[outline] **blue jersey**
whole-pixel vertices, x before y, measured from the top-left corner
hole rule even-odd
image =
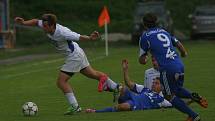
[[[147,88],[143,88],[141,92],[137,92],[135,89],[131,91],[127,89],[125,92],[124,96],[122,97],[120,97],[120,99],[122,102],[126,102],[130,104],[132,110],[139,110],[154,109],[159,108],[162,106],[158,105],[164,101],[164,97],[161,96],[157,93],[153,92],[149,89]]]
[[[160,68],[167,68],[172,67],[169,65],[176,65],[183,66],[183,64],[177,52],[176,51],[174,46],[178,41],[175,37],[171,36],[168,32],[163,29],[159,28],[152,28],[143,33],[140,39],[140,56],[150,51],[150,52],[155,58],[158,62]]]

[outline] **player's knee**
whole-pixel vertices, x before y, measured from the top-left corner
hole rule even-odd
[[[124,96],[126,89],[127,88],[123,85],[119,87],[120,96]]]
[[[58,79],[56,82],[57,87],[60,88],[67,83],[67,80]]]
[[[121,104],[117,104],[119,105],[115,106],[116,110],[121,111],[129,111],[130,109],[130,105],[128,103],[125,103]]]

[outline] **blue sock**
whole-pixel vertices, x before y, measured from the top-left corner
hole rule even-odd
[[[198,117],[198,114],[191,110],[184,102],[185,101],[183,101],[179,98],[175,96],[174,96],[170,101],[173,106],[180,111],[189,115],[190,117],[195,118],[197,115]]]
[[[96,113],[111,112],[117,112],[117,110],[116,109],[112,107],[109,107],[104,109],[98,110],[96,110]]]
[[[187,98],[191,99],[191,92],[182,87],[178,89],[176,93],[177,96],[181,98]]]

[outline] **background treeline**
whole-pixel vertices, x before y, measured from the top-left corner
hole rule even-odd
[[[104,5],[108,7],[110,14],[111,19],[111,23],[109,26],[109,32],[115,32],[130,33],[132,29],[133,17],[135,6],[138,0],[10,0],[10,4],[11,14],[10,12],[11,19],[11,23],[13,23],[13,18],[16,16],[21,16],[27,19],[34,18],[34,17],[39,18],[44,13],[55,13],[58,17],[59,23],[69,27],[70,28],[75,31],[84,34],[88,34],[94,30],[99,30],[97,31],[103,32],[103,28],[99,28],[97,24],[97,19]],[[187,34],[189,33],[190,25],[190,21],[187,16],[192,13],[196,6],[206,4],[215,4],[215,0],[165,0],[166,6],[170,10],[174,23],[174,28],[184,32]],[[31,35],[38,32],[29,33],[29,30],[22,30],[25,31],[25,35],[17,36],[19,41],[24,41],[19,39],[24,39],[35,35]],[[28,37],[22,37],[27,35]]]

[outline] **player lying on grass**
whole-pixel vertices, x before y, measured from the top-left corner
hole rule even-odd
[[[91,113],[95,112],[97,113],[104,112],[108,112],[127,111],[142,110],[153,109],[157,109],[163,107],[171,107],[172,105],[166,100],[165,100],[163,96],[159,95],[159,94],[161,91],[161,87],[159,79],[159,77],[155,78],[153,81],[151,89],[146,88],[142,85],[137,84],[130,80],[128,73],[128,64],[127,60],[123,60],[122,62],[122,66],[124,75],[124,81],[126,85],[127,86],[119,86],[119,90],[120,94],[118,100],[118,104],[113,107],[109,107],[104,109],[98,110],[92,109],[88,109],[84,110],[88,113]]]
[[[171,103],[163,98],[163,96],[161,92],[161,86],[160,82],[159,77],[156,77],[153,81],[151,89],[147,88],[142,85],[137,84],[130,80],[128,70],[128,62],[127,60],[123,60],[122,62],[122,66],[124,75],[124,81],[127,87],[123,86],[117,86],[120,93],[119,96],[118,100],[118,104],[113,107],[109,107],[104,109],[99,110],[93,109],[86,109],[85,112],[88,113],[93,113],[110,112],[127,111],[142,110],[153,109],[157,109],[163,107],[172,107]],[[192,94],[194,99],[191,101],[195,101],[201,99],[201,97],[196,93],[194,93]],[[203,108],[207,107],[207,104],[202,104],[198,102]],[[108,88],[108,82],[106,82],[104,86],[107,88]]]
[[[96,70],[91,67],[86,56],[84,52],[75,41],[88,41],[95,40],[99,38],[99,32],[95,31],[89,35],[91,36],[83,35],[81,35],[77,33],[72,31],[68,28],[61,25],[57,23],[57,17],[53,14],[44,14],[41,19],[35,19],[25,20],[20,17],[16,17],[14,21],[18,24],[29,26],[37,26],[44,30],[44,31],[50,39],[50,42],[55,46],[58,51],[65,55],[65,62],[63,66],[61,68],[58,77],[57,81],[57,85],[65,95],[68,100],[70,104],[70,106],[65,114],[72,114],[75,112],[80,112],[81,110],[80,106],[79,105],[73,92],[73,90],[68,81],[76,72],[79,72],[84,75],[88,77],[93,79],[100,80],[103,78],[103,81],[107,81],[111,84],[109,88],[116,88],[116,84],[115,83],[111,83],[112,81],[111,79],[107,77],[105,73]],[[102,87],[100,82],[98,86],[98,91],[102,91]]]

